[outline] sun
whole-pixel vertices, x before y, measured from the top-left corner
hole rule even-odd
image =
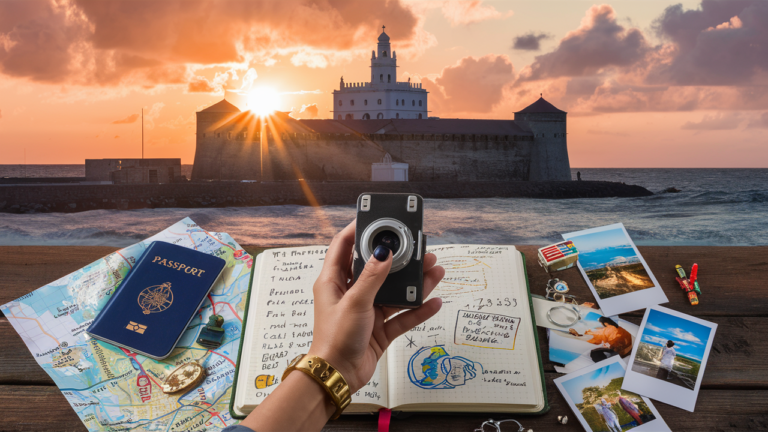
[[[268,87],[260,87],[249,91],[247,98],[247,105],[249,110],[258,115],[263,116],[267,115],[275,111],[279,107],[280,101],[280,94],[275,89]]]

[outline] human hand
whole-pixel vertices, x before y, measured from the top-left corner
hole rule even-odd
[[[373,305],[374,298],[387,276],[392,264],[392,252],[387,248],[388,255],[384,261],[379,261],[375,255],[371,257],[357,281],[352,283],[352,255],[355,238],[355,220],[335,236],[328,249],[322,271],[314,285],[314,320],[313,341],[308,354],[323,358],[339,371],[348,383],[351,393],[355,393],[369,381],[382,354],[397,337],[435,315],[443,304],[441,298],[432,298],[416,309],[406,311],[393,317],[400,309]],[[428,296],[444,275],[444,269],[436,265],[436,255],[425,253],[423,266],[424,299]]]

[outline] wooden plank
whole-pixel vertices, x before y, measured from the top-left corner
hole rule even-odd
[[[53,381],[47,373],[37,363],[35,359],[26,346],[21,338],[13,328],[6,318],[0,318],[0,346],[4,347],[0,351],[0,385],[7,385],[19,384],[26,385],[54,385]]]
[[[0,246],[0,305],[16,299],[32,291],[71,273],[119,249],[114,247],[96,246]]]
[[[4,418],[2,430],[9,430],[29,432],[38,431],[82,432],[87,430],[69,403],[56,387],[48,386],[0,386],[0,404],[3,408]]]
[[[686,247],[646,246],[639,249],[662,286],[670,301],[666,306],[700,317],[727,316],[768,316],[768,291],[764,286],[761,273],[768,265],[768,247]],[[114,251],[115,247],[77,246],[70,247],[52,246],[5,246],[0,248],[0,304],[4,304],[76,270]],[[703,293],[699,306],[689,306],[686,297],[675,281],[674,265],[681,264],[688,270],[693,263],[698,261],[700,281]],[[548,277],[538,265],[536,255],[537,246],[519,246],[527,258],[527,267],[532,293],[543,295]],[[595,301],[577,268],[573,268],[557,273],[558,277],[568,282],[572,292],[581,301]],[[243,246],[247,250],[255,252],[261,248],[257,246]],[[642,310],[632,314],[642,317]]]
[[[702,384],[704,388],[761,388],[768,389],[768,362],[755,360],[768,358],[768,318],[715,317],[711,320],[719,325]],[[0,384],[47,385],[55,384],[37,363],[19,336],[5,318],[0,318],[0,346],[5,347],[0,352]],[[548,361],[548,344],[545,329],[538,328],[545,371],[554,372],[554,365]],[[640,318],[629,317],[630,322],[640,323]]]
[[[761,272],[768,268],[768,247],[687,247],[647,246],[638,248],[670,300],[664,306],[703,318],[718,316],[768,316],[768,290],[765,286]],[[675,280],[675,265],[679,264],[689,272],[693,262],[699,263],[699,279],[702,291],[700,304],[692,307],[688,302],[687,297]],[[527,269],[532,294],[544,295],[548,277],[537,261],[537,246],[520,246],[519,250],[526,255]],[[554,276],[566,281],[579,302],[595,301],[578,269],[574,267],[554,274]],[[631,314],[642,317],[644,309]]]
[[[768,421],[768,413],[763,404],[768,392],[757,390],[702,390],[694,414],[660,403],[655,403],[662,417],[674,431],[695,432],[708,430],[727,431],[738,431],[764,429]],[[64,397],[54,386],[0,386],[0,406],[4,407],[4,424],[9,430],[28,431],[87,431]],[[401,418],[392,419],[391,431],[471,431],[489,418],[499,419],[514,418],[521,422],[526,429],[530,428],[536,431],[574,432],[583,430],[551,380],[557,374],[547,374],[547,389],[551,408],[548,414],[540,416],[469,414],[414,414]],[[325,430],[332,431],[377,431],[376,416],[345,416],[341,420],[329,423]],[[566,425],[556,424],[557,415],[567,415],[571,421]]]

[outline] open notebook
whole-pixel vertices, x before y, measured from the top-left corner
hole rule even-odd
[[[425,323],[395,340],[385,352],[371,381],[352,397],[352,402],[344,413],[373,413],[384,407],[399,411],[524,413],[540,413],[549,410],[523,255],[512,246],[447,245],[428,248],[446,270],[445,277],[430,296],[441,296],[444,301],[440,312]],[[312,340],[313,316],[313,284],[322,268],[327,246],[269,249],[257,256],[253,273],[230,409],[233,418],[242,418],[255,408],[274,389],[289,361],[299,354],[307,352]]]

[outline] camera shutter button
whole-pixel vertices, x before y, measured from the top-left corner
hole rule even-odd
[[[416,298],[417,290],[415,286],[408,286],[407,289],[407,301],[410,302],[415,302]]]

